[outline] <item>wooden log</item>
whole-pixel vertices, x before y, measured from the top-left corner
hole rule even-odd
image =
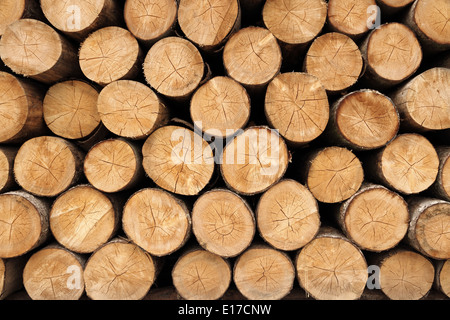
[[[190,104],[190,112],[191,118],[196,127],[206,134],[218,138],[225,138],[229,137],[245,127],[249,121],[251,110],[251,105],[249,96],[244,87],[234,80],[228,77],[218,76],[209,80],[198,89],[193,95]]]
[[[72,186],[79,180],[82,173],[82,162],[85,155],[75,145],[59,137],[47,136],[41,136],[29,140],[21,146],[16,156],[14,164],[14,173],[17,183],[25,190],[37,196],[46,197],[53,197],[58,195]]]
[[[408,201],[410,216],[410,222],[406,241],[415,249],[424,255],[436,260],[450,259],[450,202],[437,199],[415,196],[417,197],[411,197]]]
[[[121,9],[117,1],[111,0],[101,0],[92,2],[88,2],[79,0],[54,2],[50,0],[40,0],[41,7],[45,16],[54,27],[62,32],[67,36],[81,42],[93,32],[101,28],[109,26],[117,25],[121,23]]]
[[[315,299],[320,300],[357,300],[361,297],[368,279],[368,268],[366,260],[362,252],[351,242],[336,230],[336,229],[322,227],[317,237],[300,250],[295,260],[295,265],[297,273],[297,278],[300,285],[305,291]]]
[[[102,122],[108,130],[117,135],[126,138],[137,140],[146,138],[157,128],[167,123],[169,115],[169,111],[153,90],[144,84],[133,80],[119,80],[111,83],[104,87],[100,93],[98,99],[97,108]]]
[[[50,213],[50,228],[56,241],[70,251],[82,254],[88,254],[94,252],[102,245],[111,240],[118,230],[120,224],[121,210],[119,206],[119,200],[111,197],[103,193],[89,185],[78,185],[61,194],[53,203]]]
[[[364,81],[368,83],[374,89],[385,89],[396,85],[410,78],[417,70],[421,64],[423,57],[422,48],[414,32],[404,24],[394,22],[382,24],[379,28],[372,30],[361,44],[360,49],[364,59],[365,67]]]
[[[233,279],[239,291],[249,300],[280,300],[290,293],[293,288],[295,277],[295,269],[291,258],[285,253],[266,245],[253,244],[252,246],[239,256],[234,265],[233,274]]]
[[[367,89],[361,89],[347,94],[340,98],[331,106],[329,123],[324,135],[328,141],[337,145],[347,147],[353,150],[362,151],[377,149],[384,146],[395,138],[400,128],[400,117],[398,112],[396,106],[390,98],[378,91]]]
[[[0,143],[6,143],[13,144],[22,143],[28,139],[42,134],[46,132],[45,128],[45,124],[43,120],[43,111],[42,102],[44,94],[42,89],[36,84],[7,72],[0,72],[0,139]]]
[[[220,167],[221,175],[228,188],[242,195],[253,195],[264,192],[283,177],[290,160],[290,156],[286,145],[282,137],[280,137],[277,131],[264,127],[253,126],[248,128],[241,134],[235,137],[232,141],[228,143],[224,149]]]
[[[435,278],[434,287],[438,290],[443,293],[448,297],[450,298],[450,260],[439,260],[435,262]]]
[[[264,110],[267,120],[271,127],[277,129],[289,145],[300,146],[309,143],[321,135],[325,129],[329,119],[329,106],[327,94],[325,89],[317,77],[305,73],[295,72],[278,74],[269,84],[266,92]]]
[[[89,183],[102,192],[111,193],[115,193],[131,189],[136,186],[143,180],[144,174],[142,163],[142,153],[139,147],[130,141],[120,138],[112,138],[100,142],[91,148],[86,155],[84,162],[84,173]]]
[[[422,135],[415,133],[404,133],[399,135],[386,146],[369,156],[364,158],[368,175],[371,179],[403,194],[417,194],[429,188],[435,181],[438,173],[439,165],[439,159],[434,146]]]
[[[112,26],[100,29],[90,34],[81,45],[79,53],[79,64],[84,75],[90,80],[104,86],[115,81],[125,79],[135,79],[141,72],[141,66],[143,58],[143,53],[136,38],[126,29],[119,27]]]
[[[50,26],[40,21],[33,19],[21,19],[9,25],[8,25],[0,41],[0,54],[3,61],[10,69],[16,73],[36,80],[47,84],[51,84],[69,77],[75,77],[81,75],[77,61],[77,51],[73,45]]]
[[[49,238],[50,234],[48,218],[49,214],[49,204],[44,200],[23,191],[11,191],[0,195],[0,258],[13,258],[24,255],[30,251],[40,246]]]
[[[172,274],[173,284],[181,297],[186,300],[218,300],[225,294],[231,283],[232,271],[228,261],[223,258],[208,251],[198,248],[188,250],[178,258],[172,270]]]
[[[438,175],[435,182],[431,188],[431,192],[435,198],[437,197],[450,202],[450,147],[442,146],[435,147],[439,157],[439,170]]]
[[[383,15],[392,16],[397,13],[401,11],[406,9],[414,0],[376,0],[377,4],[380,8]]]
[[[412,5],[406,16],[405,23],[415,32],[423,47],[424,51],[428,54],[444,51],[450,49],[450,28],[448,24],[450,6],[449,2],[445,0],[436,0],[432,1],[428,0],[416,0]]]
[[[0,37],[3,35],[8,25],[18,20],[22,19],[33,18],[41,20],[43,16],[38,2],[34,0],[3,0],[0,5]]]
[[[179,37],[171,36],[160,40],[153,45],[146,55],[144,65],[144,74],[147,82],[155,91],[164,96],[174,100],[184,101],[188,99],[201,83],[204,77],[206,68],[205,63],[198,49],[189,41]]]
[[[192,230],[199,244],[206,250],[225,258],[236,257],[249,247],[253,240],[256,228],[256,224],[253,211],[247,202],[242,198],[233,192],[226,189],[213,189],[201,195],[194,204],[192,211]]]
[[[85,290],[88,297],[93,300],[140,300],[144,298],[149,291],[157,276],[157,272],[158,268],[156,260],[149,254],[136,245],[129,242],[128,240],[120,238],[115,238],[102,246],[93,253],[87,261],[84,271]]]
[[[246,27],[233,34],[224,47],[223,56],[223,62],[226,74],[243,85],[247,90],[254,91],[263,90],[266,86],[279,72],[281,67],[282,59],[281,51],[276,39],[270,31],[264,28],[258,27]]]
[[[154,256],[160,257],[170,255],[184,246],[191,234],[191,220],[190,213],[184,201],[163,190],[155,188],[146,188],[136,192],[129,198],[124,207],[122,221],[122,228],[129,239]]]
[[[308,49],[304,63],[304,71],[318,78],[326,89],[328,93],[333,94],[345,91],[356,84],[363,72],[363,59],[356,43],[349,37],[341,33],[331,32],[322,35],[316,38]]]
[[[23,273],[23,281],[27,294],[34,300],[79,300],[84,292],[83,268],[85,263],[85,258],[68,250],[57,244],[51,244],[39,250],[32,255],[26,263]]]
[[[390,95],[392,99],[398,108],[402,119],[402,126],[404,130],[412,130],[417,132],[421,132],[433,130],[442,130],[450,128],[450,114],[449,110],[450,92],[450,69],[444,68],[432,68],[423,72],[407,82]]]
[[[127,28],[138,40],[144,47],[149,47],[157,41],[172,34],[174,28],[177,21],[178,5],[175,0],[126,0],[124,8],[124,17]]]
[[[9,191],[13,189],[17,189],[17,184],[15,181],[13,169],[14,165],[14,160],[17,153],[18,149],[17,147],[5,146],[0,146],[0,192],[3,193]]]
[[[239,0],[216,0],[212,1],[204,0],[194,0],[196,1],[179,0],[178,17],[178,22],[181,30],[185,36],[200,48],[206,52],[211,52],[219,50],[223,46],[230,36],[240,28],[241,24],[241,16]]]
[[[393,248],[398,245],[405,236],[408,230],[409,224],[409,215],[408,206],[405,200],[398,194],[380,185],[365,183],[356,194],[340,205],[336,213],[336,217],[340,227],[346,237],[352,241],[363,250],[375,252],[385,251]]]
[[[214,172],[215,167],[212,149],[204,139],[197,133],[191,130],[178,125],[169,125],[158,129],[151,134],[142,147],[143,161],[143,166],[146,173],[158,186],[168,191],[181,195],[196,195],[206,187],[210,181]]]
[[[391,300],[417,300],[422,299],[427,296],[433,285],[435,271],[432,262],[422,255],[412,250],[401,247],[399,247],[379,254],[370,258],[369,263],[379,268],[378,277],[377,279],[383,293]]]
[[[94,132],[99,127],[101,120],[97,108],[97,101],[99,93],[95,87],[85,81],[75,80],[71,80],[58,83],[49,88],[43,101],[43,114],[46,125],[54,134],[64,138],[74,140],[86,138]]]
[[[312,240],[317,234],[321,224],[318,205],[316,200],[308,189],[297,181],[289,179],[283,179],[262,194],[257,204],[256,211],[257,226],[260,236],[269,244],[279,250],[287,251],[298,250]]]
[[[0,258],[0,300],[4,300],[16,292],[23,288],[23,279],[22,275],[24,267],[27,261],[28,256],[15,257],[17,258],[4,259]]]

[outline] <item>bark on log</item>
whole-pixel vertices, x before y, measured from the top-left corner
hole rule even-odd
[[[5,146],[0,146],[0,192],[3,193],[9,191],[18,187],[16,182],[15,182],[13,169],[14,165],[14,160],[17,153],[18,149],[17,147]]]
[[[435,198],[437,197],[450,202],[450,147],[442,146],[436,148],[439,158],[439,162],[440,162],[438,175],[435,182],[431,188],[431,192]]]
[[[27,256],[15,257],[17,258],[4,259],[0,258],[0,300],[3,300],[7,298],[12,294],[22,289],[23,287],[23,280],[22,273],[28,258]]]
[[[439,260],[435,262],[435,278],[434,287],[445,295],[450,298],[450,260]]]

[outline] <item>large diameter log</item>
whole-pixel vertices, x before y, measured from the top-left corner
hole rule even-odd
[[[374,88],[384,89],[398,84],[410,78],[417,70],[421,64],[423,55],[421,46],[414,32],[404,24],[394,22],[382,24],[379,28],[372,30],[361,44],[360,49],[363,56],[366,67],[364,76],[364,80]]]
[[[362,249],[368,251],[380,252],[391,249],[398,245],[405,236],[408,230],[409,224],[409,215],[408,206],[405,200],[398,194],[380,185],[370,184],[364,184],[356,194],[340,205],[337,214],[337,220],[346,237],[351,240]]]
[[[11,190],[17,187],[14,177],[13,166],[14,168],[14,160],[17,153],[18,149],[17,147],[5,146],[0,146],[0,192],[3,193]]]
[[[228,261],[221,257],[203,249],[195,248],[183,253],[175,264],[172,270],[172,277],[173,283],[178,293],[183,299],[190,300],[218,300],[225,294],[231,283],[232,275],[232,271]]]
[[[329,228],[322,228],[316,238],[300,250],[295,260],[295,265],[297,273],[297,278],[300,285],[309,295],[318,300],[356,300],[360,298],[365,288],[368,277],[368,268],[366,260],[362,252],[351,242],[336,230]]]
[[[141,73],[143,53],[136,38],[126,29],[119,27],[112,26],[100,29],[90,34],[81,45],[79,53],[79,64],[84,75],[90,80],[104,86],[115,81],[125,79],[132,79]]]
[[[43,244],[50,237],[49,220],[49,204],[45,201],[30,194],[22,191],[12,191],[0,195],[0,258],[14,258],[25,254]]]
[[[285,253],[266,245],[262,245],[254,244],[241,255],[237,259],[234,266],[233,275],[234,282],[240,293],[250,300],[280,300],[290,293],[293,287],[295,278],[295,270],[294,265],[290,257]]]
[[[121,210],[117,201],[106,195],[89,185],[80,185],[70,189],[59,196],[53,203],[50,213],[50,228],[55,239],[64,247],[73,252],[84,254],[93,252],[112,238],[118,229],[120,222],[120,216]]]
[[[91,33],[103,27],[120,24],[121,20],[120,4],[113,0],[107,0],[85,1],[81,0],[59,1],[55,2],[51,0],[40,0],[41,7],[45,16],[52,25],[69,37],[81,42]]]
[[[438,260],[440,261],[436,261],[435,271],[436,269],[435,280],[434,285],[436,289],[443,293],[448,297],[450,298],[450,260]]]
[[[16,21],[21,19],[32,18],[38,19],[42,18],[42,13],[38,1],[32,0],[5,0],[0,2],[0,37],[3,35],[8,25],[9,25]]]
[[[196,195],[206,187],[210,181],[214,172],[215,166],[212,149],[211,147],[198,133],[183,127],[175,125],[165,126],[153,132],[145,142],[142,148],[143,160],[143,166],[146,173],[158,186],[170,192],[183,195]]]
[[[361,151],[377,149],[384,146],[396,137],[400,127],[400,117],[398,112],[396,106],[391,99],[380,92],[374,90],[362,89],[345,95],[336,101],[332,106],[330,112],[330,120],[325,134],[328,140],[338,145]]]
[[[422,132],[425,131],[450,129],[450,69],[444,68],[431,68],[416,76],[403,85],[390,95],[399,110],[402,120],[402,126],[406,129]]]
[[[205,0],[179,0],[178,17],[178,22],[181,30],[189,40],[190,40],[203,50],[208,51],[214,51],[220,49],[229,37],[233,33],[240,28],[241,18],[240,6],[238,0],[215,0],[211,1]]]
[[[322,35],[315,39],[308,50],[304,62],[304,69],[307,73],[317,77],[329,93],[338,93],[346,90],[356,84],[363,72],[363,59],[360,50],[354,41],[349,37],[341,33],[335,32],[331,32]]]
[[[177,19],[177,12],[178,6],[176,0],[126,0],[124,8],[124,17],[127,28],[144,46],[149,46],[158,40],[170,34],[174,29]]]
[[[23,281],[27,294],[34,300],[79,300],[84,292],[84,287],[83,270],[85,259],[80,255],[72,252],[58,245],[52,244],[40,249],[31,256],[27,262],[23,271]]]
[[[420,197],[414,197],[408,200],[410,216],[410,223],[406,240],[410,245],[421,253],[433,259],[450,259],[450,202],[437,199]]]
[[[251,208],[245,200],[233,192],[225,189],[213,189],[201,195],[194,204],[192,211],[192,226],[193,232],[199,244],[206,250],[225,258],[236,257],[249,247],[254,237],[256,226],[254,214]]]
[[[82,163],[84,155],[75,145],[59,137],[47,136],[41,136],[29,140],[21,146],[16,156],[14,164],[14,172],[16,181],[23,189],[37,196],[48,197],[53,197],[63,192],[73,185],[79,180],[82,173]]]
[[[97,108],[101,121],[109,131],[119,136],[135,140],[147,138],[155,129],[165,124],[168,119],[169,111],[153,90],[144,84],[133,80],[119,80],[109,84],[102,89],[98,97]]]
[[[265,241],[277,249],[285,251],[290,251],[299,249],[311,241],[317,234],[321,225],[319,213],[318,203],[311,193],[306,187],[294,180],[288,179],[283,179],[262,194],[257,204],[256,211],[257,227],[260,235]]]
[[[191,219],[189,211],[185,203],[168,192],[157,188],[147,188],[138,191],[131,196],[126,203],[123,210],[122,223],[122,227],[128,238],[152,255],[160,257],[169,255],[180,249],[184,245],[191,235]]]
[[[437,197],[450,202],[450,147],[440,146],[435,148],[437,152],[439,157],[439,162],[440,162],[438,175],[435,182],[432,186],[431,191],[435,197]]]
[[[10,69],[16,73],[36,80],[47,84],[56,82],[66,78],[81,75],[77,61],[78,57],[76,48],[66,39],[48,25],[40,21],[32,19],[22,19],[8,25],[0,41],[0,54],[3,61]]]
[[[93,300],[139,300],[143,299],[150,289],[154,282],[157,276],[157,267],[155,259],[146,252],[136,245],[124,239],[118,238],[110,241],[95,251],[89,258],[86,263],[84,271],[85,290],[88,297]]]
[[[270,126],[278,130],[288,143],[294,145],[303,145],[310,142],[320,136],[326,128],[329,118],[329,106],[327,94],[325,89],[317,77],[304,73],[293,72],[279,74],[269,83],[265,97],[265,114]]]
[[[23,278],[22,273],[28,258],[27,256],[15,257],[17,258],[4,259],[0,258],[0,300],[3,300],[7,298],[12,294],[22,289],[23,287]]]
[[[279,136],[277,131],[264,127],[249,127],[241,134],[235,137],[224,149],[220,167],[221,174],[227,186],[232,190],[243,195],[252,195],[264,192],[270,187],[281,179],[286,171],[290,158],[288,150],[283,138]]]

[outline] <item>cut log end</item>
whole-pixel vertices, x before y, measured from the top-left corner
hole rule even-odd
[[[265,114],[271,126],[279,131],[282,136],[290,143],[296,145],[305,144],[312,141],[322,134],[326,127],[329,119],[329,106],[327,94],[319,79],[314,76],[304,73],[298,73],[294,72],[280,74],[273,79],[268,86],[265,98]]]
[[[449,23],[450,15],[449,17],[450,4],[445,0],[422,0],[413,5],[413,15],[412,19],[414,23],[413,29],[418,29],[423,36],[436,45],[441,51],[450,48],[450,28]]]
[[[439,270],[438,271],[438,277],[436,277],[437,285],[441,292],[443,292],[446,296],[450,298],[450,260],[446,260],[444,261],[443,261],[441,266]]]
[[[3,192],[9,191],[16,187],[16,183],[15,183],[13,170],[14,164],[14,160],[18,150],[16,147],[10,147],[2,146],[0,149],[0,192],[5,193]]]
[[[20,19],[21,19],[25,11],[26,0],[3,0],[0,5],[0,37],[5,33],[7,26]]]

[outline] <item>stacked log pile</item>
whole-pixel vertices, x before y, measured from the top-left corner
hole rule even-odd
[[[176,0],[102,0],[96,1],[2,0],[0,10],[0,299],[67,300],[255,299],[260,300],[300,299],[337,300],[380,299],[407,300],[450,298],[450,2],[446,0]]]

